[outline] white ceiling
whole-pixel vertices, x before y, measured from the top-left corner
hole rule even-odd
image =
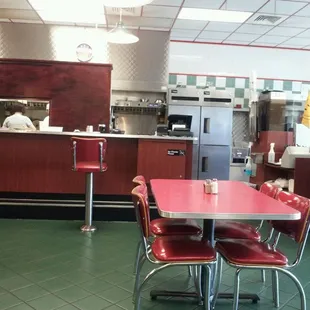
[[[221,43],[292,48],[310,48],[310,0],[155,0],[149,5],[124,11],[124,23],[131,29],[143,29],[165,31],[171,31],[171,39],[179,41]],[[209,22],[194,20],[181,20],[177,18],[182,7],[213,9],[232,10],[252,12],[252,16],[242,24],[219,22]],[[43,21],[40,15],[40,11],[35,11],[27,0],[0,0],[0,22],[17,23],[64,24],[55,21]],[[112,28],[118,20],[119,11],[112,8],[106,8],[102,7],[102,11],[98,12],[98,27]],[[271,15],[280,17],[279,21],[274,24],[270,23],[259,23],[254,21],[259,15]],[[79,23],[67,23],[71,25],[95,27],[95,25],[84,21]],[[84,5],[90,10],[93,1],[97,3],[101,0],[87,0]],[[61,13],[66,15],[66,9]],[[77,6],[81,11],[81,5]]]

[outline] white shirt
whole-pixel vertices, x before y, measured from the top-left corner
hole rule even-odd
[[[23,115],[20,113],[15,113],[15,114],[10,116],[6,118],[3,124],[3,127],[12,130],[28,130],[26,129],[36,130],[36,129],[29,118],[28,117]]]

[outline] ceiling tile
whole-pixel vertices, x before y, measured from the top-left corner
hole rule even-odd
[[[179,9],[178,7],[156,6],[149,5],[144,7],[143,8],[143,12],[142,16],[149,17],[168,18],[176,18],[179,11]]]
[[[251,45],[260,46],[265,46],[272,47],[277,45],[273,43],[265,43],[267,42],[264,43],[254,42],[249,45],[253,46]]]
[[[288,37],[273,36],[265,35],[264,35],[259,38],[252,44],[259,43],[268,43],[279,44],[283,42],[288,39],[290,38]]]
[[[42,24],[44,23],[40,20],[33,20],[17,19],[12,19],[10,20],[14,23],[23,23],[38,24]]]
[[[221,31],[232,32],[236,30],[242,24],[234,23],[216,22],[209,22],[205,30],[212,31]]]
[[[155,0],[150,4],[154,5],[158,5],[175,6],[180,6],[182,4],[183,0]]]
[[[199,39],[219,39],[223,40],[227,38],[231,33],[229,32],[218,32],[204,31],[199,35]]]
[[[197,37],[200,33],[200,31],[198,30],[184,30],[172,29],[171,32],[171,36],[176,37],[184,37],[193,38],[193,39]]]
[[[251,0],[253,1],[245,0],[227,0],[222,9],[238,11],[242,11],[255,12],[262,6],[266,3],[267,0]]]
[[[300,45],[305,46],[310,45],[310,38],[292,38],[287,41],[281,44],[282,46],[282,44],[295,45]]]
[[[19,19],[26,19],[35,20],[39,19],[38,15],[35,11],[27,10],[23,10],[5,9],[1,9],[0,12],[0,18]]]
[[[212,43],[220,43],[224,40],[218,39],[199,39],[195,40],[195,42],[199,42]]]
[[[19,9],[32,10],[32,8],[27,1],[28,0],[0,0],[0,9],[6,8],[11,9]]]
[[[154,28],[168,28],[172,27],[173,19],[164,18],[160,19],[160,18],[139,17],[138,17],[124,16],[123,19],[125,26],[149,27]],[[107,16],[109,25],[113,25],[117,23],[119,20],[119,16],[109,15]]]
[[[282,45],[277,45],[277,47],[293,48],[299,49],[301,48],[303,48],[306,46],[302,45],[298,45],[286,44],[280,44]]]
[[[304,31],[297,35],[297,37],[301,37],[310,38],[310,29],[309,29],[305,31]]]
[[[297,16],[299,16],[310,17],[310,5],[308,4],[307,6],[295,14]]]
[[[273,26],[261,25],[244,24],[239,28],[235,31],[238,32],[242,33],[257,34],[265,34],[265,33],[273,28]]]
[[[194,40],[194,38],[182,37],[176,37],[172,36],[171,35],[170,40],[180,41],[184,41],[193,42]]]
[[[229,40],[224,40],[226,41],[223,41],[223,43],[230,44],[247,45],[251,44],[250,43],[249,41],[245,41]]]
[[[278,1],[272,0],[270,0],[259,12],[270,14],[288,15],[292,15],[305,6],[307,4],[304,2],[282,1],[276,0]]]
[[[309,27],[310,23],[310,18],[304,17],[292,16],[285,20],[281,25],[281,26],[288,27],[304,28],[305,29]]]
[[[207,22],[205,21],[199,21],[187,20],[177,19],[174,24],[173,27],[173,28],[182,29],[200,30],[202,30],[207,24]]]
[[[294,36],[304,31],[300,28],[294,28],[282,27],[278,26],[272,29],[272,30],[268,32],[268,35],[281,36]]]
[[[55,25],[62,25],[71,26],[75,26],[75,23],[69,22],[62,22],[56,21],[58,22],[54,21],[45,21],[44,24]]]
[[[12,22],[8,19],[0,18],[0,22]]]
[[[170,28],[161,28],[145,27],[140,27],[140,30],[155,31],[162,31],[169,32],[170,30]]]
[[[222,6],[221,5],[226,1],[222,0],[185,0],[183,7],[196,8],[216,9],[218,9]]]
[[[258,34],[249,34],[237,33],[233,33],[232,35],[227,38],[227,40],[233,40],[238,41],[251,42],[257,39],[260,35]]]

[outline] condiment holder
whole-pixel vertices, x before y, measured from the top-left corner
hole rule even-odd
[[[204,183],[204,190],[206,194],[218,194],[218,180],[216,179],[207,179]]]

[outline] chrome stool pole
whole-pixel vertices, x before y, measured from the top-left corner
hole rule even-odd
[[[92,221],[93,201],[93,174],[91,171],[90,173],[86,173],[86,190],[85,209],[85,224],[80,227],[82,228],[80,228],[82,232],[92,232],[96,231],[96,227],[92,225]]]

